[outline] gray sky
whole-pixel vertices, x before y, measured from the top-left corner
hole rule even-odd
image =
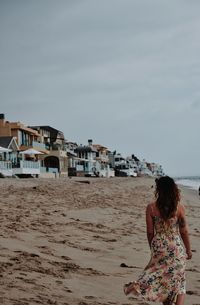
[[[127,155],[134,153],[141,159],[161,163],[168,175],[200,175],[200,142],[198,138],[200,107],[200,17],[200,0],[181,1],[159,0],[20,0],[0,0],[0,112],[5,114],[8,121],[21,121],[28,125],[50,125],[64,132],[66,139],[85,144],[90,137],[95,142]]]

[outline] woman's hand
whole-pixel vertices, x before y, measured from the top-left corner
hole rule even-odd
[[[192,251],[190,250],[188,251],[186,251],[187,256],[186,259],[189,260],[192,258]]]

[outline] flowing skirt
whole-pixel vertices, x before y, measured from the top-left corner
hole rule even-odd
[[[154,237],[151,244],[151,258],[149,263],[139,277],[137,281],[131,282],[127,288],[127,294],[132,293],[140,297],[144,300],[151,301],[157,301],[161,302],[166,301],[175,302],[177,295],[181,294],[185,294],[186,290],[185,285],[186,284],[185,277],[185,273],[186,257],[184,247],[181,239],[178,233],[173,232],[168,235],[160,233],[157,233]]]

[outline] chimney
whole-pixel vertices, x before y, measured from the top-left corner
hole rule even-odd
[[[0,116],[0,126],[3,127],[4,127],[5,123],[5,115],[1,113]]]
[[[93,142],[93,140],[92,139],[88,139],[88,145],[91,146],[92,146]]]
[[[5,116],[2,112],[0,115],[0,120],[4,120],[5,118]]]

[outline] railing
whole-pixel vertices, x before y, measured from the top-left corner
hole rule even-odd
[[[40,167],[40,162],[38,161],[35,162],[31,161],[21,160],[20,163],[20,168],[28,168],[39,169]]]
[[[40,173],[40,161],[32,161],[20,160],[20,162],[16,164],[13,164],[13,173],[16,175],[39,175]]]
[[[42,143],[35,141],[33,141],[32,144],[32,146],[37,148],[38,147],[39,148],[46,149],[46,145]]]
[[[0,161],[0,170],[11,170],[12,168],[12,163],[9,161]]]

